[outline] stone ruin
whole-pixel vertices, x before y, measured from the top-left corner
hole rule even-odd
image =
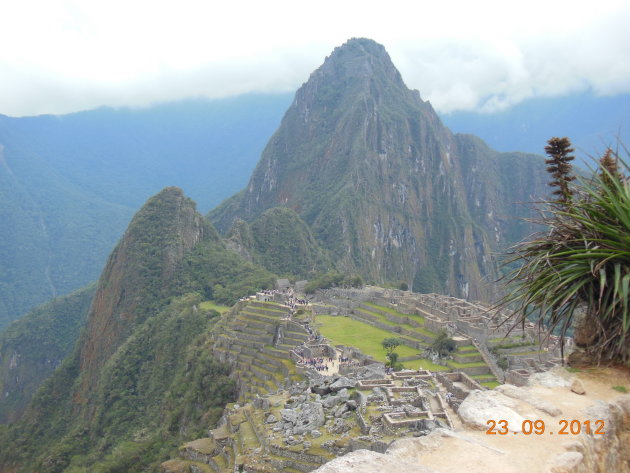
[[[238,303],[230,319],[226,319],[224,335],[218,339],[214,349],[215,356],[234,365],[243,404],[230,405],[224,413],[220,426],[209,432],[208,438],[186,444],[180,451],[182,459],[163,463],[162,472],[169,473],[183,467],[196,471],[223,473],[238,471],[252,472],[311,471],[335,457],[361,448],[383,453],[394,440],[407,436],[424,436],[439,428],[453,429],[452,417],[469,392],[485,389],[465,372],[402,371],[386,374],[385,367],[351,347],[333,347],[311,330],[305,319],[292,320],[294,310],[282,304],[287,292],[292,290],[281,281],[283,289],[262,292]],[[503,340],[515,340],[501,324],[509,314],[491,309],[483,305],[436,294],[418,294],[368,286],[363,289],[330,289],[319,293],[309,307],[313,313],[347,315],[367,302],[394,309],[399,313],[423,315],[427,330],[438,331],[445,328],[463,344],[473,344],[494,372],[500,372],[494,360]],[[505,373],[505,379],[522,385],[532,373],[553,365],[557,340],[551,339],[547,357],[520,355],[519,363]],[[335,357],[339,352],[353,361],[340,367],[338,373],[328,376],[299,363],[306,358]],[[538,331],[531,323],[515,335],[534,341]],[[516,342],[513,351],[520,348]]]
[[[562,363],[561,340],[557,336],[541,334],[535,324],[528,322],[523,326],[516,326],[508,321],[513,313],[505,309],[497,309],[480,302],[472,302],[439,294],[421,294],[398,290],[367,286],[362,289],[348,289],[336,288],[323,291],[315,298],[314,313],[336,315],[347,315],[360,309],[363,303],[368,302],[394,309],[403,314],[414,314],[424,317],[424,328],[435,333],[445,330],[454,339],[461,338],[477,348],[497,379],[519,385],[524,385],[531,374],[546,371]],[[563,340],[565,353],[569,352],[574,343],[569,337]],[[504,370],[497,365],[500,358],[508,360],[509,367]]]

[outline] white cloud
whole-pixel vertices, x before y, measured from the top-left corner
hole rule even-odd
[[[368,36],[385,45],[406,82],[443,113],[458,109],[499,110],[533,96],[565,94],[590,88],[600,94],[630,93],[630,7],[625,0],[602,0],[598,2],[533,0],[519,4],[497,0],[428,2],[424,1],[339,1],[323,0],[312,4],[285,0],[220,2],[205,0],[158,1],[138,0],[23,0],[0,4],[0,113],[16,115],[66,112],[103,105],[139,105],[191,96],[218,97],[252,91],[286,91],[296,89],[336,46],[353,36]]]

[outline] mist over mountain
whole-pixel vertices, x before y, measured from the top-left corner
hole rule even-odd
[[[133,213],[150,196],[169,184],[183,186],[206,211],[244,185],[266,141],[277,125],[291,97],[282,95],[250,95],[224,100],[189,100],[142,109],[100,109],[68,115],[15,118],[0,116],[0,288],[0,329],[33,306],[81,287],[97,278],[108,254],[123,231]]]
[[[630,141],[630,94],[607,97],[599,97],[589,93],[584,93],[558,97],[550,97],[529,99],[504,111],[494,113],[456,112],[441,115],[443,122],[454,132],[474,134],[484,139],[487,144],[498,151],[518,151],[543,154],[546,141],[553,136],[569,136],[576,150],[577,164],[588,156],[600,156],[608,145],[616,148],[618,139],[627,146]]]

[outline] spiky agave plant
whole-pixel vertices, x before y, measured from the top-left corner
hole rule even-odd
[[[532,319],[565,337],[579,308],[586,311],[586,318],[594,335],[587,349],[598,360],[612,360],[630,364],[630,323],[629,306],[630,266],[630,183],[627,178],[628,166],[614,151],[608,150],[590,179],[578,179],[569,200],[543,202],[541,217],[536,220],[548,230],[530,240],[519,243],[510,252],[508,263],[518,262],[520,266],[507,277],[510,292],[501,303],[516,308],[515,315],[516,321],[521,323]]]

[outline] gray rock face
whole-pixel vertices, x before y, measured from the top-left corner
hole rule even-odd
[[[399,473],[403,472],[424,473],[437,473],[431,469],[414,462],[409,462],[401,460],[389,455],[367,450],[361,449],[335,459],[327,463],[314,471],[317,473],[345,473],[350,472],[373,473]]]
[[[323,407],[329,409],[333,407],[342,402],[342,398],[339,396],[331,395],[323,399],[322,403]]]
[[[528,385],[541,385],[547,387],[565,387],[570,386],[570,381],[554,373],[550,372],[544,372],[540,373],[536,373],[531,376],[528,381]]]
[[[359,379],[382,379],[386,377],[385,366],[381,363],[374,363],[361,368],[358,374]]]
[[[575,471],[575,468],[581,463],[583,459],[583,455],[578,452],[566,452],[556,457],[553,462],[549,467],[549,471],[552,473],[562,473]]]
[[[586,391],[582,382],[578,379],[574,379],[570,387],[571,391],[579,395],[585,395]]]
[[[350,379],[344,376],[342,376],[330,385],[330,390],[333,392],[337,392],[344,388],[349,389],[354,387],[357,383],[357,381],[353,379]]]
[[[313,393],[323,396],[331,392],[330,386],[327,379],[322,378],[316,379],[311,379],[310,384],[310,388]]]
[[[276,417],[272,414],[271,414],[267,417],[266,422],[268,424],[276,423],[278,421]]]
[[[473,390],[466,398],[459,407],[458,414],[463,422],[476,429],[483,430],[488,428],[487,420],[496,420],[503,419],[508,421],[509,430],[519,432],[523,431],[521,427],[525,418],[512,409],[516,404],[514,400],[496,391],[485,391]]]
[[[495,388],[495,390],[509,397],[523,400],[540,410],[547,413],[552,416],[556,417],[562,414],[561,409],[549,402],[543,399],[537,397],[525,389],[508,384],[504,384]]]
[[[281,410],[282,419],[293,426],[292,430],[294,434],[302,434],[318,428],[324,424],[325,420],[322,403],[311,402],[302,404],[301,406],[294,409],[285,409]]]
[[[630,393],[617,398],[615,402],[608,403],[600,400],[585,410],[585,418],[605,420],[605,435],[591,435],[583,436],[584,446],[582,452],[584,458],[582,467],[584,472],[603,472],[630,473],[630,416]]]
[[[342,434],[350,430],[351,430],[351,426],[349,425],[342,419],[337,418],[333,423],[332,427],[330,429],[331,433],[340,434]]]

